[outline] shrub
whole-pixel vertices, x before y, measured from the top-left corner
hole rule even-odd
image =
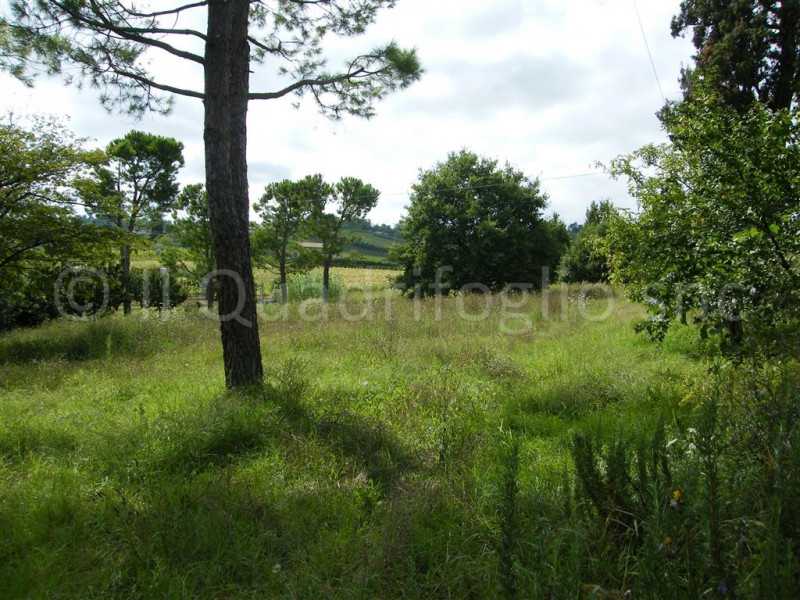
[[[597,590],[622,588],[637,597],[654,593],[696,598],[712,592],[720,596],[759,598],[796,598],[800,571],[796,542],[800,535],[797,507],[800,503],[800,410],[795,399],[800,380],[797,364],[720,365],[691,397],[695,410],[688,420],[668,429],[663,426],[635,441],[617,438],[611,441],[585,432],[576,436],[572,451],[583,524],[598,542],[589,552],[600,564]]]
[[[130,284],[132,297],[143,307],[156,308],[160,310],[177,306],[186,301],[189,296],[187,288],[174,274],[164,269],[132,269]]]

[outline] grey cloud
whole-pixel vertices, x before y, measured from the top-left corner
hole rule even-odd
[[[431,69],[431,73],[445,78],[450,82],[452,89],[449,95],[435,98],[409,98],[407,106],[412,109],[425,112],[434,111],[451,114],[455,112],[474,117],[483,117],[509,107],[522,107],[532,110],[541,109],[560,104],[581,93],[584,87],[581,81],[586,79],[589,73],[587,69],[560,56],[552,56],[540,58],[519,55],[495,63],[480,65],[457,61],[442,64]]]
[[[249,160],[248,169],[249,178],[252,184],[260,184],[264,185],[269,182],[289,178],[291,174],[291,169],[285,166],[265,161],[253,160]]]
[[[518,28],[523,21],[525,16],[522,5],[518,0],[510,2],[497,2],[487,4],[485,9],[467,19],[463,27],[463,33],[471,37],[492,37]]]
[[[494,1],[481,3],[479,10],[466,11],[465,15],[459,19],[451,19],[445,22],[430,22],[425,24],[425,30],[434,35],[439,36],[445,33],[450,36],[462,38],[489,38],[513,32],[527,19],[534,19],[554,23],[561,19],[565,13],[562,5],[544,3],[538,0],[492,0]]]

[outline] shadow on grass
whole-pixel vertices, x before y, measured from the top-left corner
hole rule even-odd
[[[36,425],[20,421],[0,423],[0,457],[16,463],[34,455],[53,458],[65,456],[78,448],[79,442],[76,436],[71,432],[50,426]]]
[[[295,433],[315,436],[345,458],[353,461],[364,470],[368,477],[377,484],[384,494],[394,487],[402,475],[419,467],[419,462],[388,429],[383,423],[348,411],[327,412],[318,418],[302,404],[296,394],[284,389],[265,386],[263,393],[268,402],[274,402],[279,408],[286,422]]]
[[[78,322],[72,323],[54,322],[35,329],[13,332],[0,338],[0,364],[22,364],[38,361],[61,359],[69,361],[82,361],[115,356],[145,356],[156,352],[163,346],[164,334],[155,326],[145,326],[138,320],[122,320],[110,318],[86,323]]]
[[[93,452],[107,458],[103,471],[126,480],[152,480],[168,474],[194,475],[262,454],[265,450],[277,448],[284,441],[299,437],[319,442],[358,474],[366,475],[383,494],[389,492],[404,474],[417,468],[421,463],[383,423],[348,411],[328,411],[318,416],[302,402],[307,386],[278,381],[244,391],[226,394],[188,413],[184,411],[162,414],[143,422],[127,431],[114,434]]]
[[[337,567],[337,557],[344,557],[353,547],[362,517],[359,500],[346,490],[328,486],[313,491],[286,491],[280,484],[270,485],[269,481],[234,480],[224,471],[212,471],[190,478],[166,477],[143,486],[106,485],[89,495],[78,486],[55,489],[50,496],[39,494],[20,497],[16,515],[0,509],[0,524],[6,526],[0,548],[0,593],[3,598],[48,597],[57,589],[60,597],[171,598],[224,597],[273,597],[286,594],[283,570],[313,560],[317,572]]]

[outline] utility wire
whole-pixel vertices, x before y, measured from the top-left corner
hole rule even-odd
[[[467,191],[493,188],[509,185],[506,183],[495,183],[491,184],[467,185],[448,187],[443,187],[437,188],[437,191]],[[583,178],[593,176],[601,176],[605,173],[597,172],[588,172],[561,176],[543,177],[535,177],[533,181],[547,181],[566,180],[578,178]],[[395,192],[381,193],[381,197],[390,196],[409,196],[411,191]]]
[[[667,101],[661,85],[657,70],[650,46],[648,41],[643,23],[639,9],[637,0],[633,0],[633,5],[642,37],[647,53],[654,77],[656,81],[662,100],[666,103]]]

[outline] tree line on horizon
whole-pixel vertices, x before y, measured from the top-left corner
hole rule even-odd
[[[690,32],[696,51],[693,64],[682,72],[683,99],[662,106],[659,116],[670,142],[650,145],[612,162],[610,175],[625,178],[642,209],[637,215],[617,211],[578,234],[571,254],[560,263],[556,258],[569,241],[561,225],[541,219],[545,198],[534,180],[463,151],[420,177],[403,228],[404,244],[397,252],[406,289],[456,288],[466,281],[484,281],[492,290],[528,274],[531,264],[560,271],[566,277],[606,277],[625,286],[633,299],[646,302],[653,318],[643,327],[658,338],[673,320],[695,319],[705,331],[720,332],[740,347],[750,331],[791,330],[797,317],[798,236],[796,166],[800,64],[800,8],[796,2],[684,0],[671,25],[675,37]],[[375,102],[417,81],[423,73],[416,52],[391,43],[352,58],[341,70],[328,70],[320,52],[326,35],[360,35],[388,2],[282,2],[274,6],[213,0],[143,14],[120,0],[70,3],[14,0],[9,17],[0,18],[0,66],[28,84],[40,73],[57,74],[76,64],[83,77],[102,90],[101,103],[137,114],[169,110],[169,93],[204,100],[208,216],[215,267],[235,273],[244,284],[243,320],[220,322],[227,384],[231,387],[259,382],[262,375],[255,305],[246,172],[246,107],[249,101],[307,95],[331,118],[373,115]],[[95,170],[97,194],[105,194],[118,174],[99,165],[73,140],[39,164],[45,180],[61,184],[78,169]],[[166,53],[203,68],[203,90],[179,88],[157,81],[143,63],[144,50]],[[8,248],[2,263],[9,264],[30,245],[71,247],[78,256],[96,245],[76,223],[43,240],[35,237]],[[285,88],[269,91],[250,90],[249,70],[269,58],[286,62],[281,73],[293,80]],[[515,201],[507,204],[490,188],[442,187],[460,173],[482,172]],[[219,314],[231,314],[240,303],[238,283],[223,277],[216,288]],[[206,10],[207,31],[180,28],[174,23],[186,10]],[[203,54],[194,53],[177,43],[190,37],[202,41]],[[34,219],[53,224],[55,212],[43,209]],[[444,281],[435,280],[437,269],[452,266]],[[56,192],[62,217],[70,204]],[[528,222],[520,223],[515,211],[524,205]],[[119,266],[123,289],[127,270],[124,255]],[[336,231],[336,215],[324,227],[320,232]],[[582,273],[578,267],[592,260],[598,264]],[[523,250],[509,257],[511,240]],[[344,188],[331,193],[340,200],[348,194]],[[107,218],[117,219],[112,201]],[[122,305],[127,310],[129,293],[124,291]]]
[[[0,193],[4,210],[0,218],[3,241],[0,248],[0,271],[3,275],[2,328],[34,324],[59,313],[52,284],[68,266],[77,269],[62,285],[81,279],[71,290],[87,315],[103,305],[100,279],[91,283],[80,272],[101,271],[111,283],[109,309],[131,313],[133,302],[146,303],[145,290],[151,291],[151,306],[160,306],[163,277],[157,272],[131,268],[134,253],[151,247],[170,274],[167,302],[174,305],[187,298],[187,288],[204,291],[207,305],[213,307],[219,280],[207,277],[217,269],[210,219],[208,194],[203,184],[178,185],[177,176],[184,163],[181,141],[135,130],[109,143],[104,150],[84,148],[86,142],[53,121],[34,117],[27,126],[12,122],[0,126],[2,154]],[[496,291],[512,281],[540,286],[543,274],[555,273],[570,236],[558,217],[544,218],[547,197],[536,182],[507,166],[462,150],[422,174],[412,193],[410,213],[395,227],[373,228],[397,240],[390,249],[391,259],[404,270],[398,282],[410,291],[421,287],[430,294],[436,265],[445,264],[451,268],[439,291],[458,289],[467,282],[479,282]],[[261,222],[251,223],[253,265],[276,272],[279,302],[288,302],[288,276],[319,266],[322,271],[322,300],[327,300],[331,268],[344,249],[360,239],[352,231],[371,226],[367,218],[381,194],[372,186],[350,176],[329,184],[319,175],[270,183],[253,207]]]

